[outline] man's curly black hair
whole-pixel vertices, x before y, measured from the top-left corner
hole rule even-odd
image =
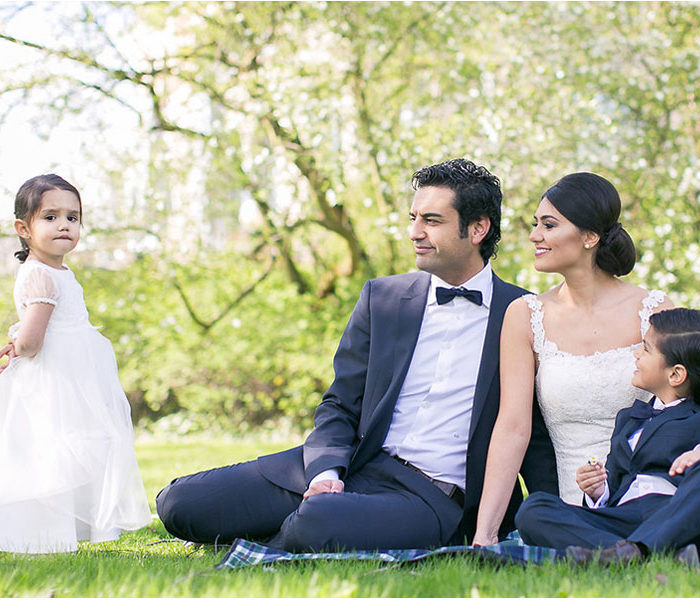
[[[485,216],[489,218],[491,226],[480,247],[480,253],[485,263],[496,255],[497,245],[501,237],[500,225],[502,196],[499,179],[482,166],[478,166],[471,161],[461,158],[456,158],[434,165],[423,167],[415,172],[411,182],[414,190],[428,186],[445,187],[454,191],[455,197],[453,204],[459,215],[461,236],[466,238],[469,224]]]

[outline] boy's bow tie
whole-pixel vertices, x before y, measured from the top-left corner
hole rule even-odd
[[[439,305],[443,305],[453,299],[457,296],[461,296],[479,306],[483,305],[482,295],[481,291],[475,290],[470,290],[460,287],[447,288],[441,287],[436,287],[436,300]]]
[[[654,409],[651,404],[643,401],[636,400],[632,407],[630,414],[630,417],[635,419],[644,420],[651,418],[661,413],[665,409]]]

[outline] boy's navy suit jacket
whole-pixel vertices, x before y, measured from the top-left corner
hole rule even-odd
[[[291,491],[303,493],[312,477],[328,469],[339,468],[343,479],[356,472],[380,453],[392,418],[394,408],[410,364],[419,335],[430,285],[430,275],[423,271],[379,278],[366,282],[340,342],[334,360],[335,379],[315,412],[315,428],[301,447],[259,458],[259,470],[268,480]],[[467,452],[465,504],[458,535],[473,537],[483,482],[488,447],[500,400],[499,353],[501,327],[507,305],[527,291],[503,281],[493,274],[493,293],[484,346],[476,385]],[[558,493],[554,452],[537,404],[533,401],[533,426],[531,440],[521,471],[528,489]],[[513,517],[522,499],[520,487],[516,482],[501,533],[514,529]]]
[[[681,454],[694,448],[700,441],[700,407],[694,401],[686,400],[678,405],[665,409],[658,415],[647,421],[632,417],[633,407],[625,408],[618,413],[614,430],[611,439],[611,449],[606,462],[610,495],[607,505],[615,507],[639,473],[663,477],[678,487],[684,475],[669,476],[668,470],[675,459]],[[633,452],[630,447],[628,440],[643,424],[643,431]],[[634,404],[646,404],[637,399]]]

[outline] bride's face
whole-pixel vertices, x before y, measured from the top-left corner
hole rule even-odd
[[[563,272],[573,267],[586,264],[592,264],[594,245],[589,233],[580,231],[574,224],[563,216],[545,196],[538,207],[534,217],[533,229],[529,237],[535,248],[535,270],[542,272]],[[587,243],[590,248],[584,248]]]

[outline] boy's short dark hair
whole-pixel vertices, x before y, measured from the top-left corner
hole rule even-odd
[[[412,178],[412,185],[415,190],[428,186],[443,187],[451,189],[455,194],[453,205],[459,215],[460,235],[465,238],[468,234],[468,225],[484,216],[490,220],[490,229],[480,246],[480,254],[485,264],[491,257],[495,257],[497,245],[501,237],[500,223],[502,194],[499,179],[484,167],[462,158],[457,158],[433,165],[423,167],[415,172]]]
[[[686,368],[690,390],[689,399],[700,405],[700,311],[686,308],[676,308],[662,311],[651,315],[650,323],[657,335],[657,347],[665,359],[668,366],[680,364]]]

